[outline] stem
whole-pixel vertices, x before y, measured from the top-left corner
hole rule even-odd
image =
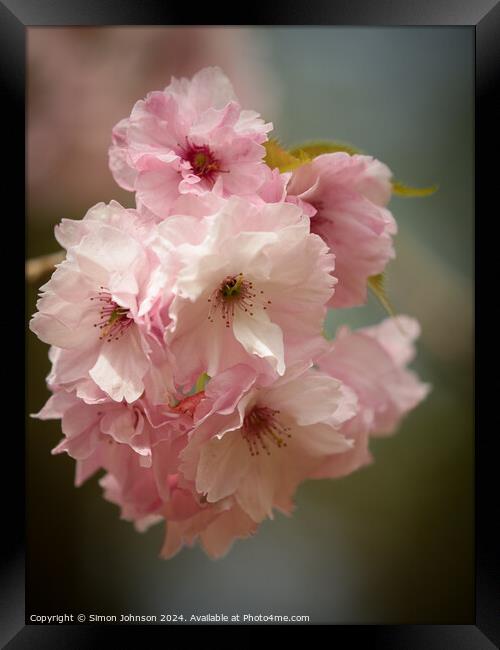
[[[34,283],[53,272],[55,266],[64,260],[65,256],[65,251],[60,251],[58,252],[41,256],[27,260],[25,266],[25,275],[27,282]]]

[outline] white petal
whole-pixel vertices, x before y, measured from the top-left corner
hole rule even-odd
[[[236,499],[242,509],[256,522],[260,522],[267,517],[273,518],[272,508],[273,504],[275,489],[274,480],[277,471],[276,464],[271,459],[263,455],[253,459],[250,467],[239,487],[236,495]]]
[[[100,282],[106,282],[112,272],[123,272],[130,268],[135,260],[141,255],[142,251],[139,244],[129,236],[114,228],[102,226],[99,230],[84,237],[81,243],[73,249],[80,268],[85,274]]]
[[[100,353],[96,362],[89,374],[102,390],[109,394],[111,398],[117,401],[125,400],[130,403],[139,398],[144,389],[143,378],[149,366],[139,341],[139,336],[134,330],[133,325],[126,334],[118,341],[104,342],[101,347]]]
[[[263,310],[256,310],[253,316],[239,310],[237,310],[234,317],[233,324],[233,332],[236,339],[238,340],[248,353],[268,360],[276,370],[279,375],[283,375],[285,371],[283,339],[283,335],[280,327],[273,323]]]
[[[214,438],[209,443],[204,445],[201,451],[196,480],[196,489],[202,493],[207,493],[207,501],[212,502],[217,501],[234,493],[237,489],[250,461],[250,454],[240,432],[227,432],[222,438]]]
[[[353,445],[353,441],[348,439],[337,430],[326,424],[317,423],[306,427],[297,427],[293,429],[292,435],[294,439],[294,443],[302,448],[309,456],[327,456],[331,454],[341,453],[350,450]]]
[[[340,416],[340,411],[344,414],[339,423],[353,416],[356,412],[356,396],[350,391],[345,391],[340,381],[315,370],[308,370],[285,384],[285,382],[270,390],[266,396],[271,404],[292,417],[300,426],[304,426],[329,419],[336,416]]]

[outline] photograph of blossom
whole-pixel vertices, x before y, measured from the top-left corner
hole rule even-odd
[[[28,229],[26,270],[28,327],[27,500],[27,610],[41,612],[64,611],[111,618],[132,613],[138,622],[168,614],[173,622],[203,622],[216,615],[248,617],[298,616],[312,623],[469,623],[473,615],[473,404],[472,399],[473,145],[474,31],[468,28],[222,27],[32,28],[28,29],[27,144]]]

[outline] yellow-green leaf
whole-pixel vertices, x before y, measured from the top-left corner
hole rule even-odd
[[[435,193],[438,189],[438,185],[435,184],[431,186],[423,188],[415,188],[404,184],[398,181],[393,181],[392,185],[394,194],[401,197],[411,198],[416,197],[426,197],[431,195]]]
[[[361,151],[349,144],[331,141],[315,141],[313,142],[308,142],[298,146],[290,150],[290,154],[295,157],[306,156],[312,159],[320,155],[329,153],[344,152],[353,155]]]
[[[391,304],[390,303],[385,290],[384,279],[384,274],[377,274],[379,275],[371,276],[368,280],[368,286],[384,308],[391,317],[395,317],[395,314]]]
[[[389,301],[385,290],[384,281],[384,274],[377,274],[379,275],[371,276],[368,280],[368,285],[372,291],[389,315],[393,318],[397,327],[403,336],[407,336],[408,332],[402,327],[400,320],[396,315],[392,306]]]
[[[272,139],[265,143],[266,153],[264,160],[267,165],[272,169],[278,168],[280,172],[287,172],[292,171],[310,160],[303,156],[296,157],[284,149],[276,140]]]

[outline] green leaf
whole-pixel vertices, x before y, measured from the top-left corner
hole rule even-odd
[[[195,387],[194,393],[197,393],[203,390],[210,379],[209,375],[206,373],[202,373],[198,378],[196,382]]]
[[[312,159],[322,154],[341,152],[345,152],[351,155],[359,153],[361,151],[349,144],[331,141],[314,141],[312,142],[308,142],[298,146],[290,150],[290,155],[300,158],[300,156],[305,156]]]
[[[271,139],[264,144],[266,150],[266,154],[264,160],[267,165],[272,169],[278,168],[280,172],[285,172],[292,171],[307,162],[309,162],[308,158],[304,156],[295,156],[290,153],[279,144],[277,140]]]
[[[392,185],[394,194],[401,197],[411,198],[418,197],[426,197],[432,195],[439,189],[437,184],[428,187],[422,188],[415,188],[404,184],[398,181],[393,181]]]
[[[385,290],[384,278],[384,274],[377,274],[379,275],[371,276],[368,280],[368,286],[384,308],[391,317],[395,317],[395,314],[391,304],[390,303]]]

